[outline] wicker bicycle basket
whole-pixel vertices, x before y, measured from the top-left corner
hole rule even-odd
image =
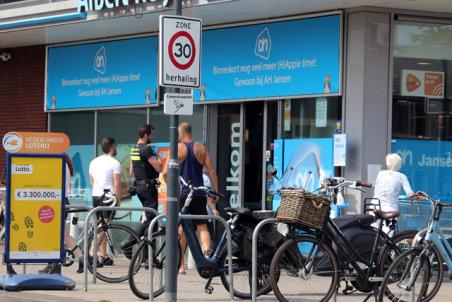
[[[330,203],[327,198],[302,190],[292,189],[284,189],[280,191],[281,199],[281,203],[277,213],[277,219],[282,222],[292,223],[306,227],[322,229],[326,217],[329,213],[330,208],[329,205]]]

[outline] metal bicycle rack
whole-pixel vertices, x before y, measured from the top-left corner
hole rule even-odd
[[[152,208],[144,207],[140,208],[128,207],[114,207],[103,206],[94,208],[90,211],[88,213],[84,221],[84,255],[83,253],[84,261],[84,290],[87,291],[88,289],[88,265],[89,245],[88,247],[89,220],[93,217],[95,213],[102,211],[120,211],[143,212],[150,212],[156,215],[159,215],[158,211]],[[93,239],[93,255],[97,255],[97,236],[98,224],[94,220]],[[93,261],[93,283],[96,283],[97,275],[97,261]]]
[[[232,255],[232,242],[231,231],[229,226],[225,219],[220,216],[210,215],[179,215],[179,219],[206,219],[204,220],[212,219],[220,222],[224,226],[227,233],[226,236],[227,240],[228,260],[229,280],[230,288],[229,293],[231,301],[234,301],[233,286],[233,278]],[[153,257],[150,256],[153,255],[152,245],[148,243],[149,267],[149,301],[154,301],[153,292]],[[152,243],[153,234],[152,230],[153,230],[156,223],[160,220],[167,217],[163,214],[155,217],[151,222],[148,229],[148,240]]]
[[[264,220],[260,221],[254,230],[252,238],[252,281],[251,302],[255,302],[257,298],[257,241],[259,232],[263,226],[267,225],[268,224],[277,222],[277,218],[268,218]]]

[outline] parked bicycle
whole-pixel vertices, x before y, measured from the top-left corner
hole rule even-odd
[[[452,204],[447,204],[433,199],[426,193],[418,191],[417,195],[421,196],[430,201],[433,209],[428,227],[420,231],[415,237],[413,249],[408,250],[401,254],[392,264],[389,268],[384,278],[379,296],[377,301],[397,301],[424,302],[431,301],[438,292],[442,284],[445,270],[444,263],[450,268],[452,268],[452,247],[444,234],[441,230],[439,224],[440,217],[443,209],[447,207],[452,207]]]
[[[122,224],[114,223],[114,211],[99,211],[97,218],[98,227],[97,234],[97,242],[100,243],[100,238],[105,237],[106,243],[106,251],[110,261],[106,262],[101,261],[98,248],[98,255],[93,256],[94,225],[90,230],[88,237],[89,254],[88,258],[89,260],[87,266],[89,271],[93,274],[93,261],[97,261],[96,266],[96,274],[97,278],[105,282],[112,283],[118,283],[128,280],[128,270],[133,253],[137,250],[140,241],[139,237],[134,230]],[[83,243],[86,238],[81,237],[76,246],[71,249],[66,250],[66,265],[73,263],[73,255],[76,248],[83,249]],[[102,197],[104,206],[116,207],[117,201],[113,193],[107,190]],[[135,238],[135,244],[130,244],[125,248],[122,246],[131,238]]]
[[[407,231],[396,234],[392,238],[382,231],[383,224],[395,226],[395,219],[399,216],[399,212],[383,212],[378,209],[374,209],[374,215],[357,215],[342,218],[342,224],[337,220],[332,220],[329,215],[331,203],[335,202],[338,189],[345,188],[363,190],[359,187],[371,186],[359,181],[354,182],[345,180],[340,183],[334,178],[324,179],[320,192],[323,198],[298,190],[311,205],[312,211],[311,218],[318,210],[323,213],[318,222],[318,227],[307,226],[303,221],[296,223],[289,223],[289,238],[277,251],[273,258],[270,269],[272,286],[274,293],[279,301],[329,301],[339,289],[340,280],[346,282],[344,293],[348,294],[354,291],[369,293],[365,301],[378,294],[379,285],[383,279],[384,272],[392,262],[394,258],[408,248],[416,233],[415,231]],[[364,236],[368,236],[367,232],[373,234],[373,242],[371,252],[357,250],[354,243],[349,240],[342,230],[352,225],[365,229]],[[377,220],[381,221],[377,230],[370,225]]]
[[[251,296],[251,241],[252,231],[257,224],[266,217],[259,218],[254,216],[250,210],[245,208],[224,208],[231,218],[228,222],[232,230],[233,252],[234,296],[248,300]],[[149,272],[148,247],[151,243],[153,249],[153,264],[154,274],[153,279],[154,289],[153,296],[156,297],[162,294],[164,290],[164,272],[166,251],[165,246],[165,230],[161,229],[153,235],[153,241],[151,242],[145,238],[140,245],[132,260],[129,270],[129,282],[132,292],[141,299],[149,299]],[[229,292],[230,288],[228,273],[229,266],[226,247],[227,243],[226,230],[216,244],[212,254],[207,258],[203,255],[195,229],[191,220],[181,220],[180,223],[186,235],[188,245],[195,261],[198,274],[207,281],[205,292],[209,294],[213,293],[212,279],[219,276],[223,285]],[[271,291],[271,287],[269,275],[269,268],[273,253],[282,241],[282,237],[275,228],[269,226],[266,238],[262,238],[264,242],[264,247],[260,249],[259,255],[258,288],[258,295],[266,294]],[[190,191],[180,214],[187,214],[194,192],[201,191],[210,196],[222,197],[217,193],[206,187],[195,187],[181,178],[181,184],[188,187]]]

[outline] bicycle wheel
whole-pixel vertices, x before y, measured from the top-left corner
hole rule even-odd
[[[149,299],[149,282],[150,278],[148,253],[149,241],[145,238],[141,243],[131,261],[129,268],[129,286],[136,297],[143,299]],[[165,231],[161,230],[153,235],[152,245],[153,247],[153,293],[154,297],[157,297],[164,292],[166,249],[166,238]],[[179,259],[180,257],[180,245],[179,247]]]
[[[240,259],[234,256],[232,260],[233,266],[233,274],[234,296],[241,299],[251,299],[251,290],[252,286],[251,282],[252,278],[252,261]],[[257,270],[257,296],[268,294],[272,290],[270,278],[270,267],[271,259],[269,259],[264,263],[258,261]],[[230,290],[228,264],[229,266],[228,256],[227,252],[221,256],[219,267],[223,271],[220,275],[220,278],[224,287],[228,291]]]
[[[101,237],[106,237],[106,244],[105,244],[108,257],[112,260],[102,265],[96,269],[97,278],[105,282],[112,283],[117,283],[125,281],[128,279],[128,272],[131,259],[133,254],[137,250],[141,240],[135,232],[130,228],[124,225],[116,224],[108,225],[106,233],[102,228],[98,228],[98,242]],[[88,261],[88,268],[91,273],[93,272],[92,261]],[[94,236],[90,235],[89,239],[88,246],[92,246]],[[130,242],[133,237],[133,243],[127,245],[125,249],[122,245],[126,242]],[[99,254],[100,247],[98,247],[98,252]],[[92,257],[95,259],[98,257]]]
[[[381,286],[379,297],[379,301],[389,301],[410,302],[414,301],[421,302],[426,302],[431,301],[440,289],[444,275],[444,268],[442,259],[437,250],[433,246],[427,249],[416,248],[408,250],[401,254],[391,265],[387,271]],[[409,289],[410,283],[414,285]]]
[[[398,256],[405,251],[411,249],[414,238],[418,231],[408,230],[409,231],[404,231],[394,235],[391,239],[394,245],[386,244],[381,251],[379,255],[378,262],[378,270],[379,276],[384,276],[385,272],[387,271],[389,267]]]
[[[339,280],[339,269],[336,257],[330,247],[315,238],[306,236],[302,236],[287,241],[277,250],[271,262],[270,273],[273,291],[279,301],[283,302],[290,301],[327,301],[333,296],[336,291]]]

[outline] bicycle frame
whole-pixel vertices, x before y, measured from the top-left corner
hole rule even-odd
[[[227,242],[226,237],[226,232],[224,232],[220,240],[216,245],[215,250],[209,258],[206,258],[203,253],[192,221],[190,220],[181,220],[180,223],[184,231],[187,241],[189,247],[196,264],[198,270],[201,275],[201,270],[205,267],[213,267],[218,268],[220,258],[226,247]],[[181,210],[181,214],[188,214],[188,207],[183,206],[185,207]],[[223,270],[217,270],[221,273]]]
[[[443,259],[446,263],[450,270],[452,267],[452,248],[449,243],[446,237],[442,231],[439,225],[439,217],[443,206],[437,205],[434,210],[434,212],[432,215],[433,219],[429,224],[428,231],[424,240],[433,244],[434,244]]]
[[[319,239],[321,243],[326,239],[328,239],[337,246],[338,252],[355,270],[357,274],[357,279],[370,284],[369,278],[374,271],[375,265],[378,261],[378,242],[382,241],[386,245],[388,244],[398,249],[397,245],[393,243],[391,238],[385,233],[382,230],[383,223],[382,222],[377,230],[377,234],[374,243],[370,260],[365,259],[352,247],[350,243],[345,237],[339,228],[328,216],[326,219],[325,228],[322,234],[318,237],[319,233],[315,234]],[[306,271],[310,271],[313,261],[317,255],[318,249],[311,248],[308,258],[313,260],[307,261],[305,268]],[[359,263],[365,264],[364,269]]]
[[[213,252],[208,259],[203,254],[192,220],[181,220],[180,223],[184,231],[187,241],[188,247],[189,247],[196,264],[197,270],[201,277],[208,278],[215,276],[228,271],[227,267],[220,269],[220,258],[226,249],[227,245],[227,233],[225,229]],[[189,207],[196,189],[190,186],[190,191],[186,199],[183,207],[180,214],[189,214]],[[234,272],[240,272],[241,268],[234,268]],[[206,268],[209,276],[203,273]],[[203,191],[204,188],[199,188],[197,189]],[[249,268],[243,268],[243,270],[247,270]],[[186,182],[185,185],[189,185]]]

